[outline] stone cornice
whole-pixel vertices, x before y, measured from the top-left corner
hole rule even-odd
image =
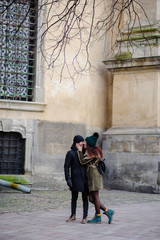
[[[113,127],[107,130],[107,131],[102,134],[105,135],[144,135],[142,134],[147,135],[160,135],[160,127],[152,127],[154,128],[148,127],[144,128],[140,127]]]
[[[152,57],[147,57],[137,58],[123,59],[119,60],[115,59],[111,59],[104,61],[103,61],[106,66],[107,69],[112,72],[125,71],[131,69],[137,70],[148,69],[159,69],[160,67],[160,56],[154,56]]]
[[[35,102],[25,102],[21,101],[5,100],[0,100],[0,110],[9,110],[24,111],[39,112],[43,112],[45,109],[46,104],[45,103]]]

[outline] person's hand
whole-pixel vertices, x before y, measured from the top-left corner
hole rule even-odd
[[[67,182],[68,187],[71,189],[72,187],[72,180],[70,179],[68,179]]]
[[[87,146],[87,145],[86,141],[84,141],[83,143],[85,150]]]
[[[79,143],[76,143],[76,149],[77,147],[78,151],[82,151],[82,147],[83,145]]]

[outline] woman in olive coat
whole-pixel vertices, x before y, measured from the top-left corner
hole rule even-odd
[[[103,156],[102,149],[98,146],[96,146],[96,143],[99,137],[99,133],[95,133],[91,136],[85,139],[86,143],[86,150],[84,155],[82,152],[82,147],[78,147],[79,152],[78,153],[79,159],[81,163],[81,164],[86,165],[86,172],[88,180],[89,194],[89,201],[95,205],[95,215],[92,220],[88,220],[88,223],[101,223],[101,218],[100,209],[103,210],[103,214],[107,215],[109,219],[108,223],[110,224],[112,221],[113,216],[115,212],[115,211],[112,210],[107,208],[100,202],[99,195],[99,190],[103,188],[102,176],[101,175],[98,170],[97,166],[99,162]]]
[[[83,214],[82,223],[86,223],[87,222],[88,208],[88,185],[85,166],[80,164],[77,152],[78,151],[78,147],[82,146],[84,143],[84,139],[81,135],[76,135],[73,140],[73,143],[71,147],[71,150],[67,152],[65,160],[64,167],[65,178],[69,187],[71,191],[71,198],[72,196],[71,203],[71,215],[67,221],[67,222],[71,222],[75,220],[76,220],[76,211],[78,195],[79,192],[82,192],[83,210]]]

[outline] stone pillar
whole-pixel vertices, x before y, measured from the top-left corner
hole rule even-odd
[[[147,0],[148,4],[143,5],[150,19],[150,26],[142,19],[143,25],[139,26],[137,25],[122,32],[121,36],[117,41],[117,46],[114,57],[105,61],[106,66],[113,74],[113,92],[112,127],[103,134],[103,149],[107,164],[108,170],[105,179],[105,186],[113,188],[126,190],[146,192],[160,192],[159,165],[160,167],[160,69],[160,24],[157,20],[160,10],[159,1],[154,0],[153,2]],[[127,23],[127,14],[124,18]],[[153,8],[153,12],[148,10]]]

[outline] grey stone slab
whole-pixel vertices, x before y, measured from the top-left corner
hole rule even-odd
[[[61,205],[60,199],[62,198],[62,192],[56,193],[56,196],[57,205],[53,201],[52,208],[46,210],[44,206],[41,202],[37,202],[37,208],[35,208],[35,202],[31,200],[32,211],[28,212],[23,210],[23,201],[19,202],[19,212],[17,206],[10,209],[10,213],[2,213],[0,219],[0,240],[40,240],[63,239],[67,240],[78,239],[98,239],[123,240],[127,239],[136,240],[149,240],[151,239],[158,240],[160,235],[160,230],[159,226],[160,218],[159,212],[160,210],[160,194],[145,194],[133,192],[119,191],[110,191],[104,190],[100,192],[100,199],[106,206],[115,210],[115,213],[112,224],[108,224],[108,218],[102,214],[102,224],[81,224],[82,212],[82,207],[81,196],[79,200],[77,210],[77,220],[72,223],[66,223],[66,219],[68,218],[70,211],[70,192],[63,192],[67,195],[66,204]],[[49,192],[41,191],[39,194],[39,198],[45,197],[48,200],[53,192]],[[90,204],[88,219],[92,218],[94,214],[94,206]],[[21,194],[14,194],[14,199],[23,198]],[[36,198],[38,194],[33,192],[32,199],[30,196],[29,200]],[[2,200],[6,200],[5,196]],[[9,205],[9,198],[7,203]],[[57,208],[58,203],[59,207]],[[1,196],[6,194],[2,194]],[[47,204],[46,200],[45,204]]]

